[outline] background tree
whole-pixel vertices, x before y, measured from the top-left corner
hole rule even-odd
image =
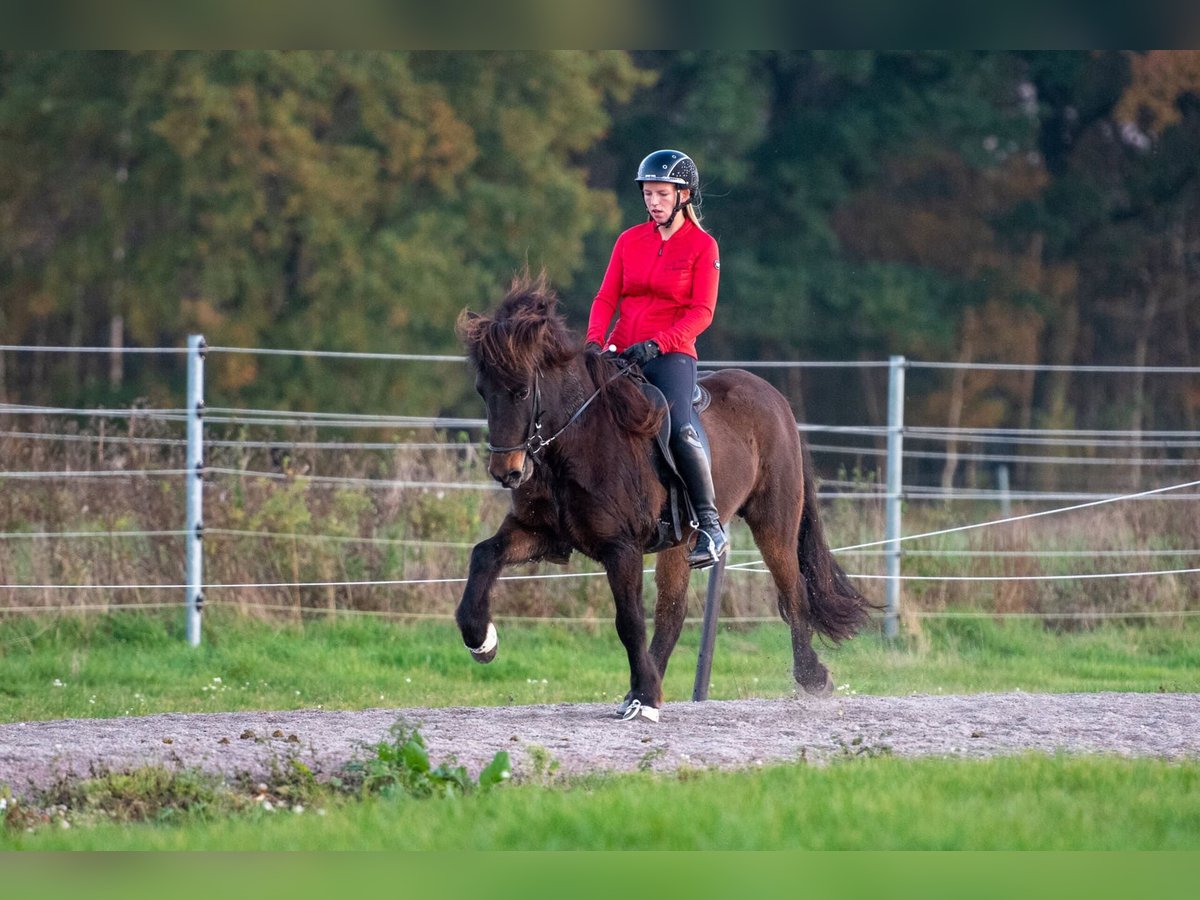
[[[566,279],[577,264],[583,234],[614,217],[611,196],[591,189],[574,157],[607,127],[606,102],[623,100],[644,78],[622,53],[514,53],[462,54],[235,52],[122,54],[7,54],[0,94],[0,152],[8,162],[1,177],[5,233],[0,239],[6,332],[20,343],[104,344],[117,317],[133,343],[177,345],[190,330],[201,330],[213,345],[428,353],[454,351],[453,318],[464,305],[483,305],[520,265],[544,266]],[[307,408],[394,409],[398,403],[452,405],[456,396],[441,396],[444,382],[418,370],[406,372],[301,359],[239,355],[213,367],[213,394],[229,401]],[[35,397],[96,397],[112,390],[76,364],[74,384],[45,376],[49,358],[37,357],[17,376],[22,394]],[[126,393],[153,391],[164,382],[159,368],[124,389]]]
[[[663,146],[685,149],[699,161],[710,227],[722,246],[723,274],[718,317],[699,344],[703,358],[881,360],[897,352],[913,358],[1068,364],[1193,364],[1199,333],[1200,194],[1197,187],[1200,56],[1194,51],[862,51],[25,53],[0,53],[0,327],[6,344],[178,346],[196,329],[218,346],[457,353],[452,324],[459,309],[489,305],[516,269],[545,267],[562,292],[569,317],[581,326],[618,231],[645,218],[631,175],[642,155]],[[937,425],[1195,428],[1200,410],[1198,379],[1146,380],[1091,374],[913,371],[908,378],[911,419]],[[377,412],[472,412],[465,381],[427,367],[224,354],[210,369],[214,404]],[[8,398],[78,404],[177,399],[182,375],[177,358],[0,355],[0,389]],[[803,418],[828,422],[882,422],[884,385],[881,371],[864,369],[856,384],[835,371],[775,373]],[[947,484],[967,476],[953,457],[935,473]]]
[[[1044,293],[1051,313],[1041,355],[1046,362],[1070,364],[1193,365],[1199,315],[1196,294],[1199,213],[1195,148],[1198,136],[1195,54],[1186,51],[1146,55],[1116,52],[1030,55],[1027,63],[1041,103],[1039,143],[1050,179],[1034,202],[1020,211],[1015,232],[1035,236],[1047,268],[1071,273],[1058,279],[1060,290]],[[1155,406],[1160,427],[1196,427],[1195,385],[1155,379],[1153,393],[1140,378],[1122,379],[1099,375],[1057,373],[1047,379],[1041,401],[1044,422],[1054,424],[1090,423],[1096,427],[1142,428],[1148,405]]]
[[[1017,92],[1019,60],[1005,54],[952,52],[875,52],[660,53],[637,57],[642,66],[660,71],[660,79],[616,119],[601,171],[621,170],[621,185],[646,148],[677,145],[698,158],[723,261],[720,312],[700,347],[709,356],[774,359],[885,357],[892,353],[943,358],[954,352],[963,311],[995,297],[1019,303],[1029,292],[997,276],[999,251],[990,218],[1037,186],[1021,151],[1032,142],[1036,123]],[[808,391],[814,416],[836,415],[848,409],[844,389]],[[863,401],[851,408],[881,416],[881,382],[865,377]],[[625,190],[628,222],[641,218],[634,192]]]

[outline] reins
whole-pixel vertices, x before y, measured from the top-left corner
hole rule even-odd
[[[505,453],[522,450],[534,457],[567,430],[583,413],[594,400],[612,383],[620,376],[629,374],[631,366],[618,366],[618,371],[602,383],[593,393],[570,417],[555,433],[546,438],[541,438],[542,418],[540,382],[540,371],[535,370],[530,425],[525,441],[515,446],[504,448],[496,447],[489,442],[486,446],[490,453]]]

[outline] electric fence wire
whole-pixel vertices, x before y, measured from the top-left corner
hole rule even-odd
[[[117,469],[115,470],[85,470],[77,471],[61,470],[39,471],[0,471],[0,479],[48,481],[58,481],[80,479],[151,477],[176,477],[193,474],[195,470],[181,469],[141,469],[127,470]]]
[[[1085,611],[1007,612],[932,610],[912,610],[905,614],[918,619],[985,619],[1076,620],[1086,621],[1155,618],[1189,618],[1200,616],[1200,610]],[[455,622],[455,615],[450,612],[422,612],[395,610],[365,610],[342,607],[321,607],[284,604],[254,603],[255,610],[306,615],[319,618],[336,617],[384,618],[424,621]],[[93,612],[114,613],[176,608],[179,604],[162,602],[123,602],[118,604],[94,603],[12,606],[0,608],[0,613],[32,614]],[[592,616],[542,616],[511,614],[496,614],[497,623],[506,623],[600,626],[611,624],[609,619]],[[776,615],[735,615],[721,617],[722,624],[772,624],[780,621]],[[233,606],[236,602],[216,598],[206,602],[206,606]],[[702,617],[688,616],[684,620],[685,624],[694,626],[703,622]]]
[[[206,539],[231,537],[316,544],[352,544],[405,547],[419,549],[444,549],[471,550],[478,542],[284,532],[258,531],[244,529],[210,528],[204,531]],[[972,550],[904,549],[904,557],[995,558],[1037,559],[1042,558],[1087,558],[1176,557],[1200,556],[1200,549],[1160,549],[1148,548],[1120,549],[1050,550],[1042,549],[1020,550]],[[75,539],[170,538],[187,536],[186,529],[173,530],[125,531],[21,532],[0,532],[0,540],[39,539]],[[883,556],[889,552],[879,548],[867,548],[858,550],[838,551],[854,557]],[[730,556],[757,556],[757,550],[729,550]]]
[[[981,528],[998,526],[1031,519],[1081,510],[1107,504],[1145,497],[1200,486],[1200,479],[1188,482],[1156,488],[1129,494],[1110,496],[1100,499],[1070,506],[1012,516],[927,532],[890,538],[832,549],[834,553],[873,547],[955,533]]]
[[[399,452],[479,450],[482,444],[469,442],[421,442],[399,441],[356,442],[344,441],[313,441],[282,439],[241,440],[205,438],[205,446],[226,449],[316,450],[337,452],[366,450]],[[71,434],[48,432],[0,431],[0,438],[72,443],[108,444],[118,447],[128,445],[171,447],[187,447],[187,441],[181,438],[141,437],[121,435]]]
[[[947,361],[924,361],[904,358],[902,364],[905,368],[940,370],[1132,374],[1200,374],[1200,367],[1188,366],[1070,365]],[[293,349],[209,345],[205,347],[205,353],[414,362],[437,362],[466,363],[466,356],[454,354],[419,354]],[[883,360],[807,361],[734,360],[705,361],[706,366],[717,368],[735,367],[752,369],[757,368],[888,368],[892,362]],[[92,353],[111,355],[156,354],[188,354],[188,347],[35,346],[2,344],[0,351],[77,354]]]

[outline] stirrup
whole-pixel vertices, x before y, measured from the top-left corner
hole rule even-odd
[[[726,552],[729,544],[727,539],[718,543],[708,531],[697,529],[696,545],[688,555],[688,566],[693,569],[704,569],[714,566]]]

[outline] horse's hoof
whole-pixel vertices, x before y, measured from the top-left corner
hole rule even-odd
[[[472,648],[468,646],[468,650],[476,661],[482,664],[490,663],[495,658],[498,648],[498,637],[497,632],[493,623],[489,622],[483,644],[477,648]]]
[[[641,718],[657,723],[660,717],[660,712],[657,708],[646,706],[636,699],[631,699],[626,703],[622,703],[623,711],[619,712],[620,718],[624,721],[630,721],[634,719]]]
[[[797,679],[797,687],[803,690],[808,695],[819,698],[827,698],[833,695],[835,690],[834,682],[830,673],[826,670],[824,683],[811,686],[805,684]]]

